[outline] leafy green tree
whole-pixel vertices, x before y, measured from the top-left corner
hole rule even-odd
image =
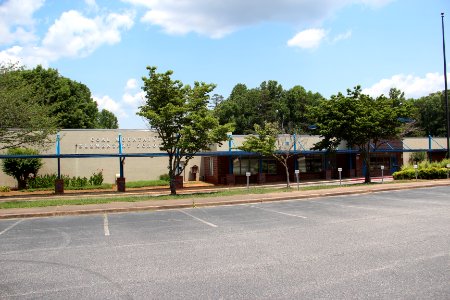
[[[38,66],[31,70],[24,70],[21,75],[25,82],[31,86],[33,90],[38,91],[45,96],[40,103],[48,107],[52,115],[55,115],[58,121],[58,127],[63,128],[95,128],[98,111],[96,102],[91,97],[90,89],[85,85],[60,75],[56,69],[45,69],[41,66]]]
[[[56,132],[56,119],[51,115],[46,107],[39,103],[46,96],[34,90],[27,84],[23,81],[17,79],[18,71],[22,69],[14,65],[0,65],[0,110],[2,113],[0,120],[0,149],[12,148],[24,145],[31,145],[42,146],[49,142],[48,136]]]
[[[281,134],[281,130],[276,123],[265,122],[263,128],[258,124],[254,125],[255,134],[246,136],[243,144],[238,148],[243,151],[257,153],[263,156],[269,156],[273,157],[282,164],[285,168],[287,184],[287,187],[290,187],[290,181],[288,161],[293,155],[293,147],[295,142],[291,134]]]
[[[209,105],[207,106],[211,109],[213,109],[215,108],[221,103],[224,101],[224,97],[221,95],[217,94],[213,94],[210,98]]]
[[[118,124],[118,120],[116,116],[111,112],[105,109],[102,109],[98,114],[97,124],[96,128],[111,129],[116,129],[119,127]]]
[[[85,85],[65,77],[61,76],[57,70],[50,68],[46,69],[41,66],[38,66],[33,69],[29,70],[22,68],[14,70],[9,78],[11,82],[9,88],[12,93],[17,92],[13,90],[14,86],[27,86],[31,93],[30,97],[26,101],[34,102],[42,106],[45,106],[49,114],[55,117],[57,121],[57,127],[62,128],[74,128],[78,129],[89,128],[96,128],[98,113],[97,103],[92,99],[90,89]]]
[[[13,177],[17,180],[19,190],[27,188],[27,182],[32,176],[35,177],[43,164],[41,158],[8,158],[3,160],[2,169],[4,173]],[[10,148],[7,152],[8,155],[36,155],[40,153],[37,150],[22,148]]]
[[[420,130],[416,135],[425,136],[429,135],[434,136],[440,136],[442,137],[446,135],[446,130],[445,101],[442,92],[436,92],[424,97],[418,99],[413,101],[414,106],[417,110],[419,112],[417,125]]]
[[[175,177],[180,175],[190,159],[199,151],[208,149],[212,143],[220,143],[227,139],[227,134],[232,128],[228,125],[219,125],[218,121],[207,107],[209,98],[209,93],[213,91],[215,85],[195,82],[193,87],[184,84],[178,80],[172,80],[173,71],[168,71],[164,73],[156,73],[157,67],[147,67],[150,77],[143,77],[144,84],[143,89],[146,94],[146,101],[137,114],[148,120],[150,127],[156,130],[161,141],[160,150],[167,152],[169,159],[168,164],[171,194],[176,194]],[[184,160],[183,167],[179,168],[181,160]]]
[[[301,127],[304,131],[311,122],[307,117],[307,107],[316,105],[323,98],[320,94],[307,91],[301,86],[296,86],[291,89],[286,91],[276,80],[263,81],[258,88],[249,89],[243,84],[236,85],[228,98],[215,108],[215,115],[218,117],[221,124],[231,121],[235,123],[235,134],[246,134],[254,132],[254,123],[264,127],[264,122],[279,123],[279,128],[285,131],[298,131]]]
[[[321,149],[334,150],[342,141],[346,141],[348,146],[357,147],[366,166],[365,182],[369,184],[371,180],[370,173],[370,151],[378,148],[388,140],[399,139],[404,129],[404,125],[400,119],[409,117],[411,111],[407,105],[400,103],[395,99],[388,98],[383,95],[375,99],[363,94],[359,85],[352,90],[347,90],[347,97],[340,93],[334,96],[328,101],[322,101],[320,105],[311,110],[311,116],[315,119],[318,131],[323,140],[315,144],[314,149]]]
[[[313,124],[313,120],[308,119],[308,107],[313,107],[319,104],[324,99],[322,95],[318,93],[314,93],[310,91],[306,91],[304,87],[297,85],[285,92],[283,100],[284,106],[285,107],[284,111],[285,117],[283,118],[284,122],[283,127],[288,129],[290,131],[296,131],[300,130],[303,132],[308,132],[308,125]]]

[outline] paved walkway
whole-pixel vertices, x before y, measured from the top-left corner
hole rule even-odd
[[[360,186],[345,185],[329,189],[311,190],[302,190],[298,191],[294,188],[292,192],[277,192],[265,194],[243,194],[231,196],[191,197],[179,199],[164,200],[158,199],[150,199],[145,201],[131,202],[113,202],[105,204],[73,205],[55,206],[39,208],[24,208],[0,209],[0,219],[13,218],[40,217],[64,215],[111,213],[150,210],[155,210],[181,208],[209,206],[239,204],[300,199],[308,199],[322,197],[379,192],[385,191],[400,190],[441,186],[450,186],[450,180],[435,180],[431,181],[413,181],[405,183],[373,184],[375,185]],[[162,194],[167,194],[167,190],[163,193],[160,191],[151,191],[145,190],[140,192],[133,191],[124,194],[112,193],[103,193],[54,196],[45,196],[46,199],[52,199],[89,197],[132,196]],[[41,200],[43,195],[34,196],[16,198],[11,197],[2,199],[2,201],[26,201]],[[194,189],[184,189],[183,192],[188,193],[210,192],[218,188],[208,187],[198,187]],[[336,180],[332,183],[336,184]]]

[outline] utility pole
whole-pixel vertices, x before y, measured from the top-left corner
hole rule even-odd
[[[443,50],[444,66],[444,74],[445,88],[444,92],[446,108],[446,130],[447,150],[447,158],[449,158],[450,160],[450,150],[449,133],[450,121],[449,112],[448,99],[447,84],[447,80],[446,59],[445,43],[444,24],[444,13],[441,13],[442,29]]]

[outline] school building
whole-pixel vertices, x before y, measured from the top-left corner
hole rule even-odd
[[[105,183],[114,183],[121,171],[127,182],[131,181],[159,179],[160,175],[168,173],[168,158],[166,153],[160,150],[160,140],[156,132],[151,130],[97,129],[88,129],[78,130],[69,129],[61,131],[52,138],[53,142],[46,149],[40,149],[44,164],[38,174],[57,174],[59,157],[59,173],[73,177],[89,177],[94,173],[103,172]],[[229,134],[229,141],[211,146],[210,150],[200,152],[187,162],[182,161],[180,167],[185,167],[181,175],[184,181],[202,180],[210,183],[232,185],[246,183],[246,174],[250,171],[250,183],[285,182],[287,176],[283,165],[272,157],[262,157],[254,153],[243,152],[237,149],[245,141],[245,136]],[[280,135],[278,140],[281,151],[291,155],[288,161],[290,179],[295,180],[295,169],[300,171],[300,180],[339,178],[338,169],[342,169],[342,178],[363,177],[367,169],[358,151],[350,148],[343,142],[334,153],[312,150],[313,145],[320,140],[320,136],[298,135]],[[411,152],[426,151],[431,159],[438,160],[445,157],[446,149],[441,145],[446,145],[446,138],[408,138],[401,141],[389,141],[371,152],[371,176],[381,176],[381,166],[384,166],[384,175],[390,175],[407,162]],[[16,187],[16,183],[14,179],[0,171],[0,186]]]

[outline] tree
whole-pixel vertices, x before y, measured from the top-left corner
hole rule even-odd
[[[48,136],[56,132],[56,120],[49,112],[47,108],[39,103],[45,96],[35,91],[23,81],[17,79],[17,71],[21,68],[14,65],[0,65],[0,110],[2,113],[0,120],[0,150],[3,149],[17,147],[23,145],[31,145],[42,146],[49,142]]]
[[[436,92],[424,97],[422,97],[416,100],[413,100],[414,107],[416,107],[419,113],[418,116],[418,124],[417,124],[420,129],[419,135],[424,136],[428,135],[435,136],[446,136],[446,131],[445,100],[442,92]]]
[[[111,112],[105,109],[102,109],[98,114],[97,124],[96,128],[111,129],[117,129],[118,127],[118,121],[116,116]]]
[[[42,160],[39,158],[8,158],[3,160],[2,168],[4,173],[13,177],[17,180],[19,190],[27,188],[27,183],[31,176],[35,177],[42,166]],[[22,148],[10,148],[7,152],[8,155],[36,155],[39,153],[37,150]]]
[[[211,109],[215,109],[218,105],[224,101],[224,97],[223,96],[218,94],[211,95],[208,107]]]
[[[143,89],[146,94],[146,101],[137,114],[147,119],[151,128],[155,129],[161,141],[160,150],[167,152],[169,159],[168,164],[171,194],[176,194],[175,177],[180,175],[190,159],[198,152],[202,150],[208,150],[211,144],[227,140],[227,132],[231,131],[230,125],[220,125],[217,119],[207,107],[209,96],[215,86],[210,84],[195,82],[193,87],[184,84],[180,81],[171,79],[172,71],[161,73],[156,73],[157,67],[147,67],[150,77],[143,77],[144,84]],[[184,158],[184,165],[179,164]]]
[[[17,68],[11,71],[8,78],[9,82],[9,92],[14,93],[18,93],[13,88],[18,87],[27,86],[31,93],[25,102],[33,102],[45,107],[50,115],[54,116],[57,121],[57,128],[64,128],[82,129],[87,128],[97,128],[98,111],[97,104],[92,98],[89,88],[85,85],[65,77],[61,76],[57,70],[50,68],[46,69],[41,66],[38,66],[33,69],[28,70],[23,68]]]
[[[302,132],[308,131],[308,125],[313,124],[313,120],[308,119],[308,107],[313,107],[319,104],[324,99],[321,94],[307,91],[301,86],[297,85],[290,89],[285,92],[283,99],[284,107],[284,127],[291,131],[296,131],[302,129]]]
[[[21,74],[23,79],[35,90],[41,92],[45,97],[41,103],[48,107],[53,116],[54,114],[58,121],[58,127],[63,128],[75,128],[79,129],[86,128],[95,128],[98,111],[96,102],[91,97],[90,89],[85,85],[60,75],[56,69],[45,69],[41,66],[38,66],[31,70],[26,70]]]
[[[314,149],[320,150],[325,149],[332,151],[343,141],[346,141],[348,146],[352,147],[356,146],[360,152],[366,167],[365,182],[370,184],[370,152],[377,149],[388,140],[396,139],[400,138],[404,125],[401,121],[401,118],[408,118],[411,111],[408,105],[400,103],[394,99],[388,98],[383,95],[375,99],[361,93],[361,88],[358,86],[351,90],[347,90],[347,97],[340,93],[338,95],[332,96],[330,100],[321,102],[321,105],[311,109],[311,115],[316,121],[317,128],[322,140],[314,145]]]
[[[263,127],[265,122],[278,123],[281,129],[291,131],[297,131],[306,125],[311,123],[306,114],[308,106],[315,106],[323,97],[318,93],[307,91],[302,86],[295,86],[289,90],[284,90],[282,86],[276,80],[263,81],[258,88],[249,89],[243,84],[237,84],[233,89],[229,97],[217,106],[214,111],[220,122],[222,124],[232,121],[235,125],[235,134],[243,134],[254,133],[254,123]]]
[[[257,124],[254,125],[255,135],[248,135],[239,149],[243,151],[257,153],[262,156],[272,156],[285,167],[287,186],[289,189],[290,183],[288,161],[293,155],[293,147],[295,142],[293,136],[290,134],[280,134],[281,130],[276,123],[265,122],[263,127]]]

